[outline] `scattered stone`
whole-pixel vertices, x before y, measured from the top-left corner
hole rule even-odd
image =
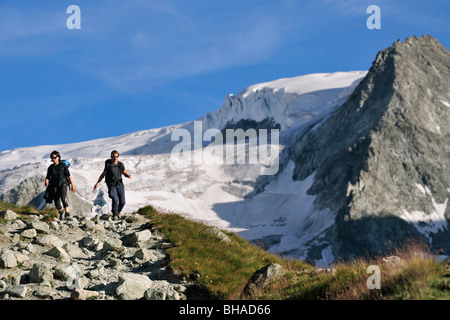
[[[48,234],[50,231],[49,225],[47,223],[40,221],[30,221],[32,222],[27,222],[27,228],[30,229],[36,229],[37,232],[44,233]]]
[[[44,253],[55,258],[63,262],[70,262],[71,260],[70,256],[69,255],[63,248],[59,247],[53,247],[48,251]]]
[[[51,247],[61,247],[64,245],[64,241],[53,235],[45,235],[37,240],[37,243],[44,246]]]
[[[205,230],[205,232],[209,233],[219,238],[221,242],[222,241],[227,243],[231,242],[231,240],[226,234],[221,231],[216,227],[212,227]]]
[[[9,286],[6,290],[6,292],[12,296],[21,298],[25,298],[28,289],[26,285],[15,285],[13,286]]]
[[[243,292],[247,295],[251,296],[259,290],[265,287],[276,280],[282,276],[285,272],[282,267],[278,264],[269,264],[254,273],[244,288]]]
[[[166,300],[167,296],[167,293],[163,290],[159,288],[150,288],[144,292],[144,297],[147,300]]]
[[[150,250],[141,248],[137,250],[134,256],[135,261],[139,263],[142,263],[150,261],[153,262],[158,260],[157,256],[151,251]]]
[[[32,268],[29,274],[29,282],[32,283],[36,283],[49,282],[53,281],[53,275],[49,267],[43,264],[39,264],[35,263]]]
[[[74,265],[69,265],[61,268],[56,269],[54,275],[55,277],[60,279],[64,281],[68,281],[76,279],[80,277],[81,276],[81,272],[80,268]]]
[[[7,220],[15,220],[19,217],[14,211],[10,210],[8,210],[0,212],[0,218]]]
[[[120,253],[124,251],[124,247],[122,245],[122,241],[119,239],[110,239],[104,242],[103,249],[105,251],[113,251],[118,252]]]
[[[47,298],[51,298],[55,295],[55,291],[51,288],[47,286],[39,286],[33,293],[33,295],[37,297],[46,299]]]
[[[87,290],[81,289],[74,289],[71,294],[71,299],[74,300],[84,300],[97,299],[101,297],[102,295],[100,292]]]
[[[124,300],[137,300],[143,298],[145,291],[149,289],[152,284],[152,280],[148,276],[139,274],[131,273],[124,273],[119,275],[119,284],[116,289],[116,293],[119,299]]]
[[[0,287],[0,299],[24,299],[41,300],[74,299],[78,300],[91,299],[153,299],[176,300],[186,296],[174,289],[175,284],[179,289],[183,287],[178,281],[186,282],[185,278],[175,279],[172,274],[166,270],[165,250],[169,247],[163,235],[156,236],[146,227],[148,220],[137,222],[139,219],[117,221],[83,218],[53,221],[48,224],[42,221],[43,216],[30,216],[30,221],[25,223],[20,220],[1,222],[0,226],[3,232],[0,236],[0,264],[1,268]],[[177,283],[173,284],[160,279],[168,279]],[[8,274],[6,267],[12,270]]]
[[[15,268],[17,265],[17,260],[14,253],[11,251],[7,250],[0,253],[0,268]]]
[[[132,233],[127,243],[130,245],[134,245],[138,243],[139,242],[144,242],[150,240],[152,235],[150,230],[146,229],[147,230]]]
[[[21,232],[20,235],[25,238],[32,239],[36,237],[38,233],[37,233],[36,229],[32,229],[34,228],[30,229],[27,229]]]

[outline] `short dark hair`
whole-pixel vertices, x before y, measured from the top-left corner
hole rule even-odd
[[[53,158],[51,157],[56,156],[61,159],[60,153],[59,152],[55,150],[56,151],[54,151],[50,154],[50,158]]]
[[[111,153],[111,157],[116,154],[119,155],[120,155],[118,151],[117,150],[113,150]]]

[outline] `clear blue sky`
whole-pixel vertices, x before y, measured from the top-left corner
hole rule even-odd
[[[156,0],[38,0],[0,0],[0,104],[1,108],[0,151],[18,147],[77,142],[181,123],[199,118],[207,112],[220,108],[227,93],[235,94],[252,84],[311,73],[360,70],[368,70],[378,51],[389,46],[399,38],[404,41],[407,36],[430,34],[450,49],[450,1],[336,0]],[[69,30],[65,24],[70,15],[66,13],[67,7],[74,4],[81,8],[81,30]],[[369,30],[366,26],[368,7],[374,4],[381,8],[381,30]]]

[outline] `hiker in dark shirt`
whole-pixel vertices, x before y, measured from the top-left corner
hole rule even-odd
[[[112,209],[113,219],[121,218],[121,212],[124,207],[126,203],[125,198],[125,190],[124,185],[122,179],[122,174],[131,180],[131,176],[126,172],[124,164],[118,160],[119,156],[119,152],[115,150],[111,152],[111,159],[105,160],[105,167],[97,182],[94,187],[94,190],[96,190],[99,184],[104,177],[106,177],[105,181],[108,187],[108,195],[112,201]]]
[[[45,186],[47,187],[46,198],[47,202],[50,203],[54,201],[56,207],[59,212],[59,219],[66,219],[70,217],[69,208],[68,198],[67,197],[68,193],[69,185],[72,185],[72,191],[75,193],[76,189],[69,171],[69,169],[64,163],[60,161],[61,157],[58,151],[53,151],[50,156],[53,163],[48,167],[45,182]],[[52,196],[47,196],[50,194]]]

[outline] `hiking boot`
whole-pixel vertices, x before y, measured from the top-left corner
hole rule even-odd
[[[66,212],[65,215],[65,220],[69,220],[71,216],[69,212]]]
[[[59,219],[61,220],[65,220],[65,213],[63,210],[59,212]]]

